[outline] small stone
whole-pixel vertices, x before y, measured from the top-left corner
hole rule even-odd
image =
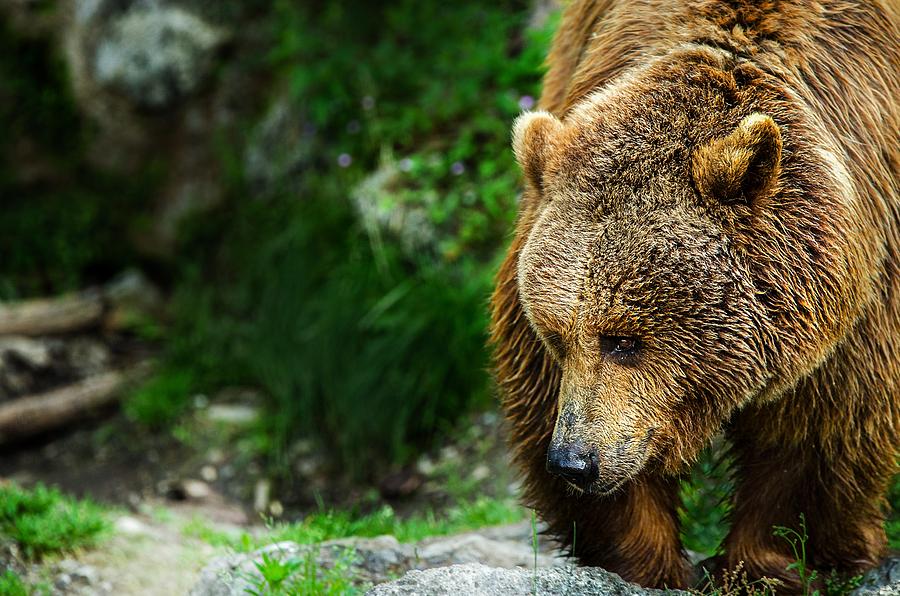
[[[269,511],[272,516],[277,517],[281,517],[284,512],[284,508],[281,502],[277,500],[273,500],[269,506]]]
[[[416,465],[418,471],[422,474],[426,476],[431,476],[434,472],[436,467],[433,461],[427,456],[422,456],[418,461]]]
[[[132,312],[154,313],[159,311],[162,307],[163,300],[160,290],[148,280],[140,270],[130,269],[119,275],[106,285],[104,295],[111,309]]]
[[[211,404],[206,411],[206,418],[211,422],[237,426],[245,426],[253,424],[259,419],[260,415],[259,409],[254,406],[246,404]]]
[[[271,496],[271,481],[267,479],[261,479],[257,481],[254,490],[254,510],[260,512],[266,511],[269,505]]]
[[[182,486],[188,499],[197,500],[207,499],[211,493],[209,486],[204,482],[200,480],[190,479],[182,480]]]
[[[185,479],[169,485],[164,492],[169,499],[179,501],[191,500],[198,501],[208,498],[212,493],[210,488],[204,481],[193,479]]]
[[[129,516],[121,516],[115,522],[115,530],[123,534],[132,535],[139,535],[148,534],[149,530],[148,526],[136,518]]]
[[[206,465],[201,468],[200,473],[201,478],[205,481],[210,483],[215,481],[218,477],[218,473],[215,467],[211,465]]]
[[[52,360],[50,344],[43,340],[24,337],[12,336],[0,338],[0,361],[7,358],[14,358],[28,367],[32,369],[41,369],[50,366]]]
[[[225,460],[225,454],[223,450],[218,448],[212,448],[207,452],[206,459],[210,464],[217,465],[222,464]]]
[[[455,446],[449,445],[441,449],[440,454],[440,459],[445,462],[454,462],[460,460],[460,452]]]
[[[316,474],[320,468],[322,463],[320,458],[314,454],[306,457],[299,458],[295,464],[295,468],[302,477],[310,477]]]
[[[475,467],[469,477],[474,481],[479,482],[485,480],[492,474],[488,466],[484,464],[480,464]]]

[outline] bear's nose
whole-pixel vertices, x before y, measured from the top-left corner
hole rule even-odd
[[[585,489],[591,484],[597,481],[599,477],[599,469],[593,452],[576,443],[568,445],[551,445],[548,451],[547,460],[547,468],[548,472],[562,477],[581,489]]]

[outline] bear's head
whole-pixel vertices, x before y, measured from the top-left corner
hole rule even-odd
[[[721,59],[669,57],[610,84],[571,107],[561,118],[546,112],[525,113],[514,124],[513,147],[528,187],[523,203],[517,286],[519,303],[537,339],[561,371],[556,421],[547,456],[547,469],[595,495],[610,493],[650,466],[674,473],[683,469],[738,409],[752,402],[778,399],[825,360],[855,320],[868,291],[866,248],[849,177],[817,126],[786,92],[767,87],[761,73],[722,67]]]

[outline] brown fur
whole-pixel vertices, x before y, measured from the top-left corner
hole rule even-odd
[[[677,480],[715,433],[724,429],[734,448],[737,481],[731,523],[720,564],[731,569],[741,561],[752,576],[780,577],[797,590],[796,577],[784,569],[791,560],[788,544],[772,535],[772,525],[795,526],[802,511],[809,527],[809,559],[814,567],[854,573],[874,564],[884,554],[883,496],[900,448],[900,254],[900,182],[900,4],[895,0],[693,0],[583,0],[568,6],[550,56],[540,113],[525,115],[517,124],[513,143],[527,181],[515,235],[498,276],[492,307],[497,378],[511,430],[511,446],[525,474],[525,499],[549,523],[550,531],[568,545],[577,532],[576,555],[583,564],[603,566],[646,586],[683,587],[692,579],[679,542]],[[550,440],[590,445],[599,461],[600,480],[584,493],[545,471]],[[638,337],[641,349],[625,358],[607,350],[608,337]]]

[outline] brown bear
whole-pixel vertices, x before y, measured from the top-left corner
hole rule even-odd
[[[735,484],[729,530],[716,563],[721,571],[742,564],[752,577],[782,578],[788,592],[799,590],[789,543],[773,534],[773,526],[797,526],[801,512],[808,525],[807,562],[817,569],[855,573],[875,564],[885,551],[884,496],[900,447],[900,83],[900,4],[895,0],[576,0],[567,7],[553,46],[539,109],[517,119],[512,144],[526,181],[514,238],[499,272],[491,309],[495,364],[515,458],[524,471],[524,497],[563,544],[572,545],[581,564],[602,566],[644,586],[685,587],[693,577],[679,538],[678,478],[717,433],[724,431],[733,449]]]

